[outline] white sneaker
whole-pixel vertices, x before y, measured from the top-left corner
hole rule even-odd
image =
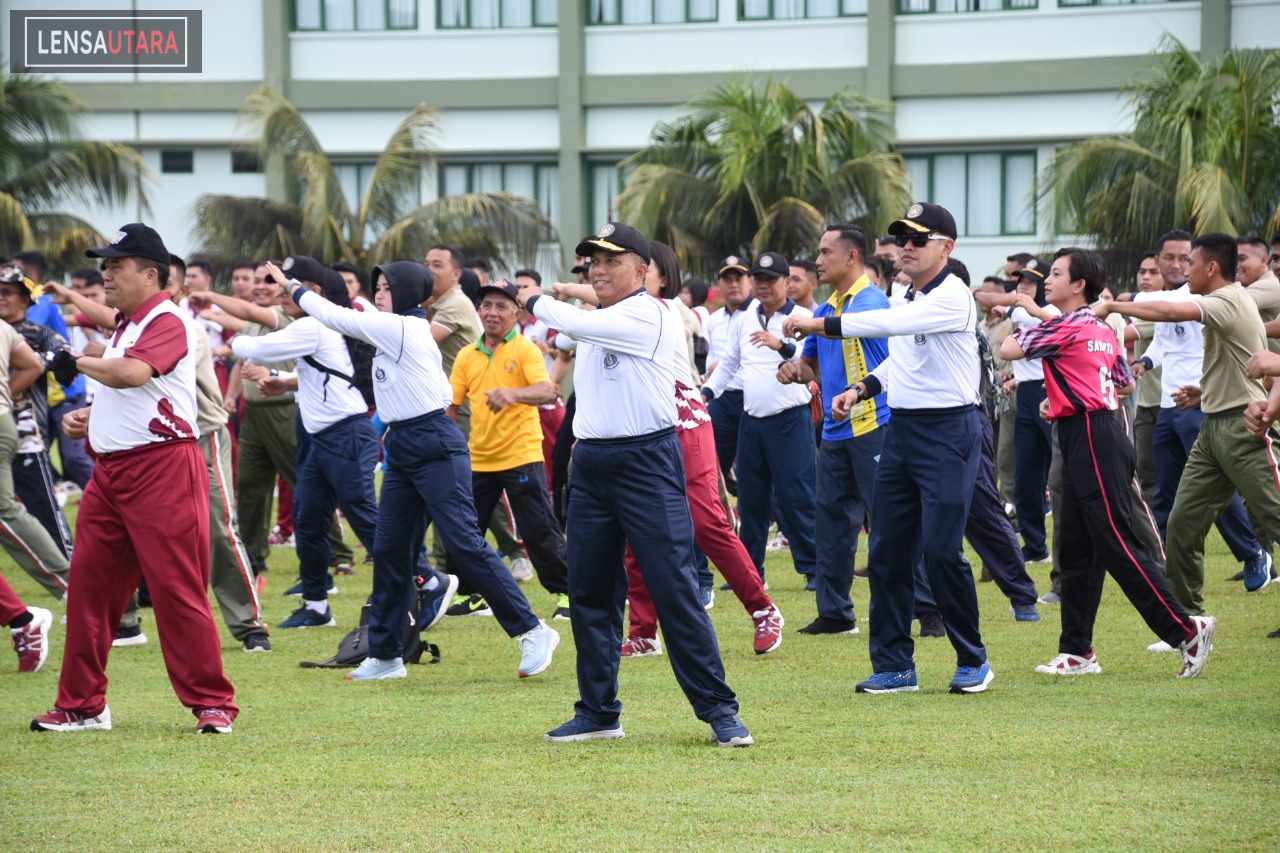
[[[517,557],[511,561],[510,569],[513,577],[517,582],[526,582],[532,580],[534,576],[534,571],[530,560],[526,557]]]
[[[1086,656],[1081,656],[1065,653],[1061,653],[1046,664],[1037,666],[1035,672],[1044,674],[1061,675],[1099,674],[1102,672],[1092,648]]]
[[[1146,651],[1159,653],[1177,651],[1177,648],[1163,641],[1159,641],[1148,646]]]
[[[521,653],[521,658],[518,671],[519,678],[527,678],[538,674],[546,670],[552,662],[552,655],[560,640],[559,633],[546,624],[542,619],[537,627],[519,636],[517,640]]]
[[[1196,633],[1192,638],[1180,644],[1184,665],[1177,677],[1182,678],[1196,678],[1201,672],[1212,649],[1213,638],[1216,630],[1216,619],[1211,616],[1194,616],[1192,619],[1197,628]]]
[[[98,716],[88,717],[75,712],[56,709],[32,719],[30,726],[32,731],[67,732],[73,732],[95,730],[112,730],[111,714],[108,707],[104,707],[103,711]]]
[[[358,667],[347,675],[347,680],[359,681],[407,677],[407,670],[401,657],[385,660],[367,657]]]
[[[766,551],[776,551],[789,550],[789,542],[785,536],[779,531],[766,545]]]

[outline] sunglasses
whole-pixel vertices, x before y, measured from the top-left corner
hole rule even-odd
[[[896,242],[899,247],[904,247],[909,243],[917,248],[923,248],[929,240],[945,240],[950,239],[947,235],[932,233],[926,234],[920,233],[910,234],[911,235],[903,234],[897,235]]]

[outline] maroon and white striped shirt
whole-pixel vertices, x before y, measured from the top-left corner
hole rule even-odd
[[[1133,381],[1124,353],[1110,327],[1101,322],[1088,306],[1052,318],[1039,325],[1016,331],[1013,336],[1027,357],[1043,359],[1046,391],[1050,405],[1048,416],[1050,420],[1093,411],[1115,411],[1118,406],[1116,389],[1125,387]]]

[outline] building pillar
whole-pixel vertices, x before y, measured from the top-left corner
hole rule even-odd
[[[895,17],[896,3],[886,2],[868,2],[867,23],[867,95],[883,100],[891,100],[893,96],[892,75],[895,59]]]
[[[561,239],[561,257],[571,262],[571,248],[588,229],[585,223],[586,196],[584,174],[585,114],[582,102],[582,84],[585,68],[584,3],[580,0],[558,0],[558,65],[557,100],[559,120],[559,157],[560,221],[556,223]]]
[[[280,2],[264,2],[262,23],[264,84],[288,98],[289,80],[291,75],[290,40],[290,16],[291,4]],[[283,165],[279,157],[269,153],[263,165],[267,198],[276,201],[287,201],[287,190]]]
[[[1231,0],[1201,0],[1200,19],[1200,49],[1199,53],[1201,61],[1206,63],[1228,51],[1231,45]]]

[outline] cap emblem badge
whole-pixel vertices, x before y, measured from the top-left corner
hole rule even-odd
[[[121,230],[116,232],[110,240],[110,244],[113,245],[117,244],[123,240],[128,236],[126,232]]]
[[[731,255],[725,259],[725,266],[729,266],[740,265],[741,263],[740,259],[736,256]]]
[[[284,271],[288,271],[293,267],[295,263],[295,259],[291,256],[284,260],[281,269]]]
[[[917,203],[911,206],[907,212],[906,217],[910,219],[913,219],[919,216],[923,211],[923,204]]]
[[[603,225],[597,235],[601,238],[606,238],[612,235],[615,230],[615,226],[611,223]]]
[[[762,267],[768,268],[772,266],[773,262],[773,258],[767,255],[760,259],[758,263]]]

